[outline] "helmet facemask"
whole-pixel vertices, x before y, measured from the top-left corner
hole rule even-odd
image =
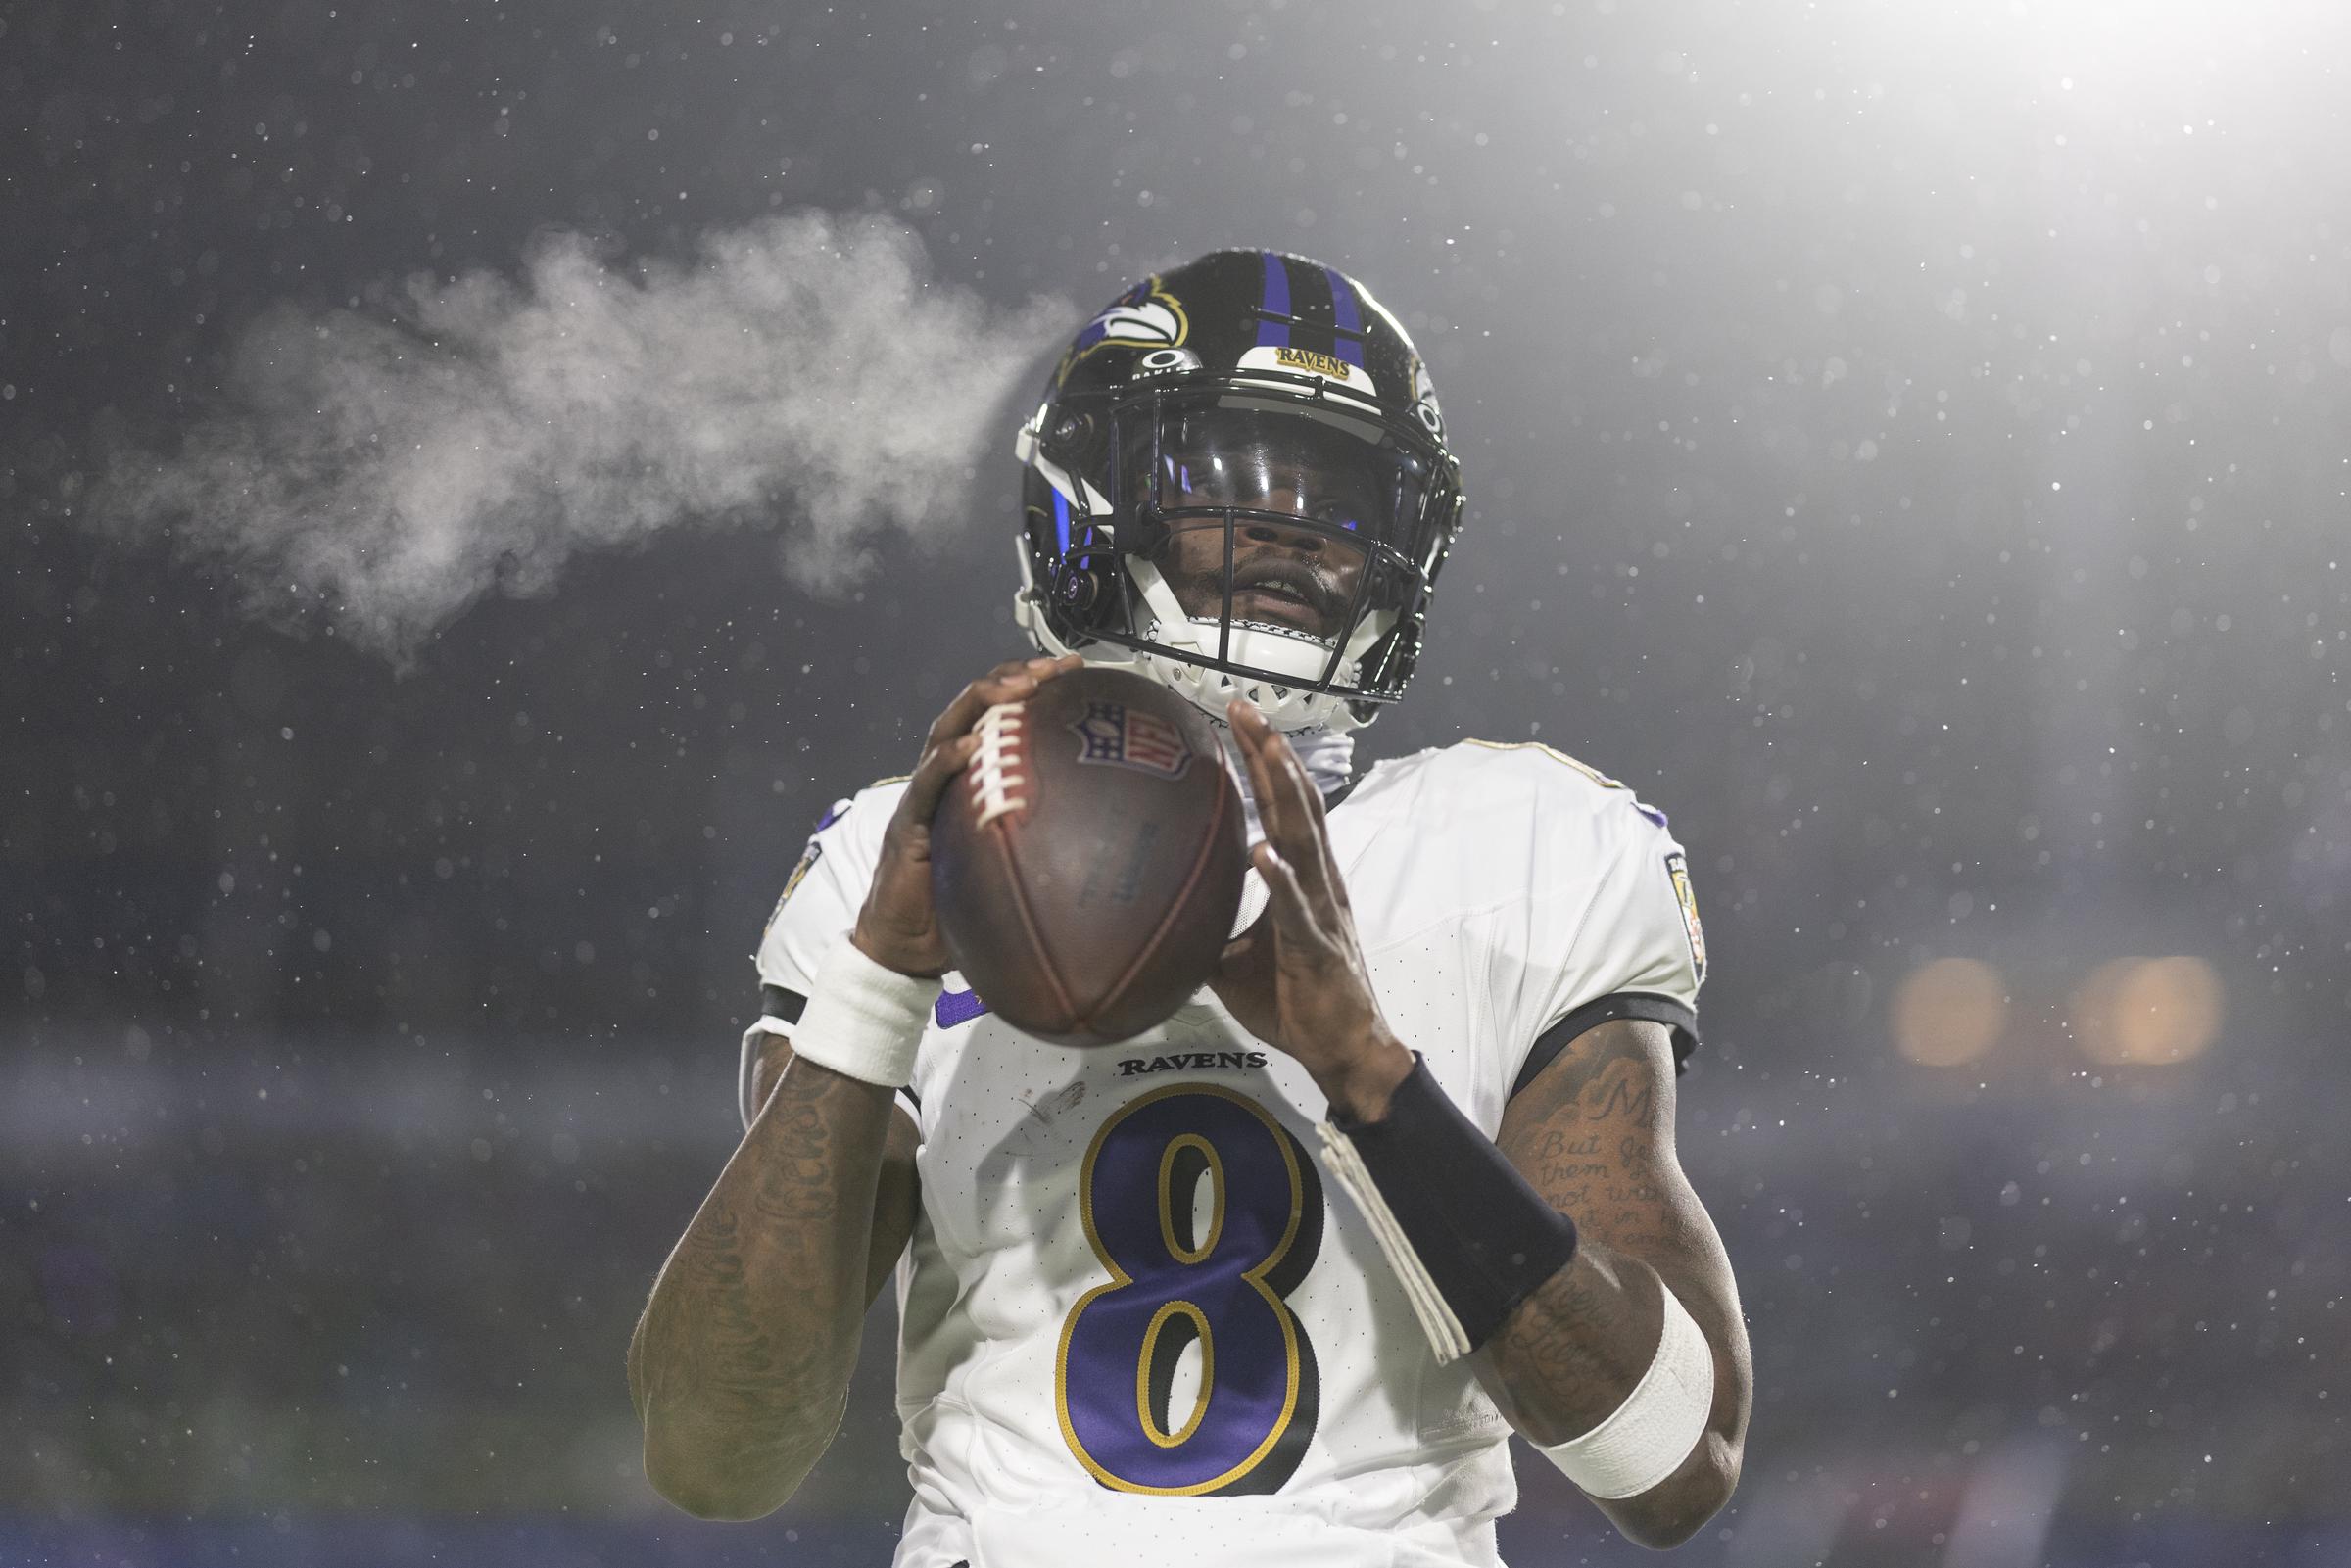
[[[1426,603],[1460,505],[1453,462],[1426,432],[1334,395],[1322,379],[1253,369],[1245,382],[1185,375],[1115,401],[1068,397],[1048,405],[1022,435],[1021,453],[1032,472],[1022,620],[1047,648],[1124,647],[1132,664],[1220,719],[1231,697],[1245,697],[1280,731],[1355,728],[1400,694],[1416,651]]]

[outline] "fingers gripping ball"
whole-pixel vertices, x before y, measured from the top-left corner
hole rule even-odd
[[[992,707],[980,721],[974,757],[941,801],[933,825],[933,886],[940,933],[957,970],[996,1015],[1025,1031],[1067,1046],[1094,1046],[1127,1039],[1159,1023],[1205,984],[1231,930],[1246,868],[1244,816],[1209,722],[1181,698],[1144,678],[1118,671],[1083,668],[1045,684],[1025,700]]]

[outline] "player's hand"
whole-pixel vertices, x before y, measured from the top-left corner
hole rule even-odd
[[[965,688],[930,727],[923,753],[886,832],[875,875],[851,935],[854,945],[879,964],[904,974],[935,978],[951,966],[938,932],[933,902],[931,829],[936,809],[948,784],[968,763],[979,742],[972,729],[988,707],[1028,697],[1044,682],[1079,667],[1082,660],[1074,655],[1004,662]]]
[[[1228,709],[1266,834],[1251,856],[1271,894],[1265,915],[1226,945],[1211,987],[1248,1031],[1302,1061],[1330,1100],[1334,1111],[1363,1121],[1384,1115],[1389,1094],[1413,1069],[1412,1055],[1392,1034],[1379,1009],[1358,939],[1347,894],[1330,850],[1321,797],[1290,746],[1250,704],[1237,698]]]

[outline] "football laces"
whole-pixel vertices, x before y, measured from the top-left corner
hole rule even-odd
[[[1023,703],[1015,702],[996,705],[985,711],[975,728],[980,742],[967,769],[976,813],[975,828],[984,828],[999,817],[1026,809],[1026,795],[1018,792],[1026,784],[1022,755]]]

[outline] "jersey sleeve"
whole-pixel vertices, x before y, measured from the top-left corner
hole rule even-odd
[[[749,1103],[759,1037],[770,1033],[788,1036],[800,1018],[827,949],[852,927],[871,880],[882,832],[894,806],[894,790],[877,786],[836,803],[819,821],[768,919],[755,955],[759,1011],[744,1037],[739,1081],[739,1097],[746,1124],[756,1108]]]
[[[1527,965],[1513,1022],[1513,1048],[1520,1053],[1511,1092],[1523,1088],[1576,1036],[1600,1022],[1626,1017],[1664,1023],[1671,1029],[1677,1071],[1698,1046],[1697,998],[1704,974],[1704,942],[1684,850],[1667,830],[1661,815],[1624,791],[1609,799],[1585,833],[1556,847],[1584,859],[1588,869],[1580,879],[1561,872],[1559,884],[1577,889],[1573,898],[1537,899],[1531,910]]]

